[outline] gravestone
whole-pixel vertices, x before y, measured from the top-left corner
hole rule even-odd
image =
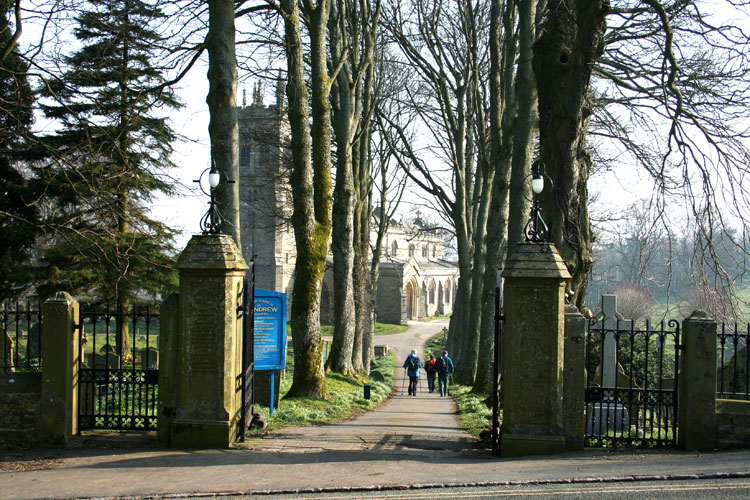
[[[103,355],[109,354],[112,355],[117,356],[117,352],[115,347],[108,343],[106,344],[105,344],[99,349],[99,353]]]
[[[370,373],[369,377],[371,381],[376,382],[385,382],[385,378],[383,374],[379,371],[376,370],[371,372]]]
[[[27,337],[27,353],[26,357],[30,362],[41,359],[41,351],[40,346],[41,334],[40,327],[38,323],[33,323],[29,329]]]
[[[390,346],[384,345],[374,346],[374,353],[375,357],[380,357],[384,356],[390,352],[389,347]]]
[[[157,348],[151,347],[147,347],[141,351],[141,365],[144,369],[151,370],[158,370],[159,364],[159,352]]]
[[[632,324],[632,320],[625,320],[617,310],[617,299],[616,295],[604,294],[601,299],[601,311],[597,319],[601,326],[606,330],[602,347],[602,362],[596,371],[601,374],[601,378],[596,378],[595,383],[601,382],[601,387],[623,387],[618,384],[617,346],[614,333],[615,329],[630,329]]]
[[[120,356],[113,354],[106,353],[104,354],[99,354],[93,353],[93,367],[96,369],[120,369],[121,365],[120,360]]]
[[[598,402],[588,404],[586,434],[598,436],[605,435],[609,432],[623,432],[628,430],[630,424],[628,411],[622,403],[616,402],[610,398],[606,401]]]
[[[6,330],[0,337],[0,354],[2,357],[0,360],[0,366],[5,367],[6,371],[13,371],[14,365],[14,341]]]

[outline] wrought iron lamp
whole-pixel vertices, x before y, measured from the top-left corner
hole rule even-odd
[[[534,163],[534,172],[531,179],[531,186],[533,194],[530,214],[529,219],[524,228],[524,238],[526,242],[547,242],[548,227],[542,217],[540,202],[540,196],[545,187],[544,175],[540,170],[539,162]]]
[[[221,183],[222,177],[222,172],[215,168],[215,162],[211,167],[204,170],[197,180],[194,180],[198,185],[201,191],[205,194],[209,196],[209,209],[200,220],[200,227],[202,234],[218,234],[225,220],[218,209],[216,202],[214,193]],[[207,193],[201,181],[208,172],[208,191]],[[233,180],[226,179],[226,183],[234,183]]]

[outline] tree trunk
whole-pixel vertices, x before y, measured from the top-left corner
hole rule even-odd
[[[495,174],[489,172],[489,167],[485,166],[475,175],[485,177],[482,187],[477,214],[474,225],[473,263],[471,278],[471,289],[469,310],[468,327],[464,344],[466,347],[461,356],[461,371],[456,366],[457,380],[466,385],[474,384],[479,356],[480,333],[481,327],[482,293],[483,289],[482,283],[485,270],[487,223],[491,198],[491,191]]]
[[[334,123],[336,143],[336,182],[333,209],[333,231],[332,235],[334,320],[333,340],[330,353],[326,364],[327,369],[347,375],[353,374],[352,359],[355,331],[354,283],[353,279],[354,259],[354,184],[352,162],[352,125],[355,111],[348,67],[345,63],[337,75],[335,87]],[[333,2],[331,17],[331,40],[330,45],[332,65],[337,66],[346,55],[344,51],[343,31],[340,25],[347,16],[345,2]]]
[[[456,89],[456,117],[452,133],[455,146],[454,171],[456,197],[451,216],[455,226],[458,255],[459,277],[453,312],[449,324],[448,348],[456,365],[456,378],[459,383],[464,383],[463,355],[472,339],[468,336],[471,295],[471,274],[472,256],[471,233],[471,173],[466,171],[467,164],[466,159],[466,82],[461,86]],[[449,98],[445,95],[445,100],[449,103]]]
[[[369,333],[372,312],[370,308],[371,303],[368,293],[370,289],[369,274],[367,263],[369,255],[369,223],[370,213],[368,201],[369,185],[369,164],[362,164],[361,145],[370,138],[364,134],[355,142],[352,152],[355,187],[354,232],[354,266],[353,270],[355,317],[355,332],[352,353],[352,366],[355,371],[369,373],[369,363],[365,365],[363,351],[364,337]]]
[[[507,2],[504,13],[501,0],[492,0],[491,8],[490,45],[490,157],[491,167],[496,170],[492,185],[492,197],[486,237],[486,262],[481,284],[482,289],[481,304],[481,323],[478,358],[478,367],[472,392],[490,395],[492,386],[495,316],[495,291],[498,284],[498,271],[501,267],[507,246],[509,185],[511,148],[515,118],[513,70],[516,52],[516,46],[511,37],[501,37],[503,24],[506,32],[511,32],[515,23],[515,3]]]
[[[519,15],[518,68],[516,78],[517,107],[516,124],[514,129],[512,162],[510,184],[512,188],[509,195],[510,199],[508,234],[508,248],[509,254],[513,252],[516,245],[522,242],[524,228],[529,216],[531,193],[529,178],[534,150],[534,138],[538,123],[538,108],[536,86],[532,62],[533,58],[533,49],[536,38],[535,20],[538,0],[521,0],[519,4]]]
[[[549,199],[543,203],[543,212],[550,229],[550,241],[554,243],[562,255],[572,276],[569,291],[574,294],[575,305],[580,309],[585,306],[585,292],[592,265],[592,234],[587,208],[588,201],[586,184],[590,173],[591,162],[585,146],[586,119],[589,113],[589,87],[591,70],[602,52],[608,2],[591,2],[587,0],[550,0],[548,6],[547,21],[534,51],[534,64],[539,98],[540,132],[540,160],[557,188]]]
[[[308,95],[304,77],[304,64],[298,4],[295,0],[282,0],[281,4],[285,25],[285,48],[288,66],[288,81],[286,89],[289,103],[288,111],[291,131],[292,171],[290,178],[294,208],[292,218],[297,249],[291,318],[295,368],[292,386],[285,397],[308,396],[322,398],[329,398],[322,363],[322,342],[320,332],[320,293],[318,285],[323,275],[330,233],[330,207],[331,185],[329,165],[326,161],[330,154],[330,121],[319,115],[328,111],[328,86],[325,69],[325,18],[328,12],[324,0],[320,4],[321,8],[311,20],[314,27],[312,38],[313,66],[313,134],[311,134],[308,118]],[[321,19],[323,26],[322,34],[320,28]]]
[[[374,111],[375,99],[374,93],[375,79],[375,54],[381,7],[381,1],[377,0],[372,10],[369,2],[361,2],[360,19],[362,26],[362,50],[359,71],[365,68],[364,77],[356,86],[355,96],[360,108],[358,115],[358,137],[355,141],[352,152],[355,187],[355,267],[354,271],[355,293],[355,305],[357,318],[352,363],[355,370],[369,374],[371,361],[373,356],[373,341],[375,321],[375,298],[373,294],[378,284],[371,283],[371,275],[367,265],[370,254],[370,223],[372,219],[372,189],[374,181],[371,174],[370,150],[371,132],[371,122]]]
[[[239,140],[236,103],[237,69],[235,50],[234,2],[230,0],[209,0],[209,28],[206,41],[209,58],[209,67],[208,71],[209,89],[207,100],[210,118],[209,128],[212,164],[223,174],[222,183],[216,191],[217,206],[225,221],[221,231],[234,237],[237,246],[241,248],[239,210]],[[227,183],[227,179],[235,182]]]

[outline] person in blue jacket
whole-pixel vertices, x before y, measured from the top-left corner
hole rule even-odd
[[[422,364],[416,353],[413,349],[404,362],[403,366],[407,371],[407,375],[409,378],[408,395],[416,396],[417,385]]]

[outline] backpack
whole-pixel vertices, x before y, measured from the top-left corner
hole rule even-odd
[[[446,367],[445,360],[441,357],[436,360],[435,365],[435,371],[439,373],[446,373]]]
[[[409,370],[413,372],[416,372],[419,368],[419,361],[417,357],[413,356],[408,359],[407,365]]]

